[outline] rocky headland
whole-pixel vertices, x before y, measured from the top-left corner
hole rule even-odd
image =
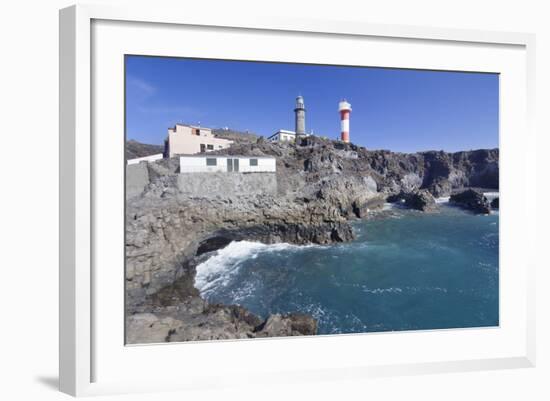
[[[146,171],[146,186],[126,199],[126,298],[128,343],[204,340],[316,334],[317,326],[314,318],[299,313],[277,314],[261,319],[240,306],[212,304],[203,299],[194,285],[197,265],[232,241],[249,240],[267,243],[322,244],[349,241],[355,238],[350,220],[368,217],[373,211],[380,210],[387,200],[403,203],[407,207],[429,212],[437,210],[435,198],[455,194],[471,187],[498,189],[498,149],[450,153],[435,151],[408,154],[385,151],[372,151],[353,145],[309,136],[299,144],[269,143],[261,137],[237,142],[229,148],[216,153],[234,155],[273,156],[277,158],[276,193],[235,196],[229,192],[197,197],[178,187],[179,164],[177,158],[142,164]]]

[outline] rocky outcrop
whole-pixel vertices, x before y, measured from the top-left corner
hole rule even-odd
[[[382,150],[369,150],[362,147],[312,136],[303,139],[298,146],[292,144],[267,142],[262,136],[255,141],[234,143],[230,148],[214,152],[220,154],[260,156],[273,156],[277,158],[277,177],[279,194],[285,196],[302,197],[317,189],[315,184],[331,176],[345,177],[351,179],[361,179],[368,177],[373,180],[379,193],[394,194],[402,191],[411,192],[417,189],[426,189],[435,197],[448,196],[460,189],[471,187],[498,189],[499,157],[499,149],[488,149],[450,153],[439,151],[430,151],[406,154]]]
[[[498,164],[499,154],[498,149],[485,150],[467,151],[453,153],[439,152],[422,152],[426,174],[424,175],[422,187],[428,189],[435,197],[446,196],[450,195],[453,190],[468,187],[477,187],[498,189],[499,182],[498,179]]]
[[[400,191],[400,193],[387,197],[387,201],[391,203],[400,202],[406,207],[412,209],[423,211],[433,211],[437,209],[437,205],[435,199],[428,190],[418,190],[411,192]]]
[[[201,244],[214,238],[224,238],[226,242],[234,240],[249,240],[267,243],[286,242],[300,244],[314,243],[323,244],[352,240],[353,231],[339,207],[321,201],[297,202],[266,196],[243,197],[232,199],[216,199],[180,197],[176,195],[162,197],[162,189],[157,189],[160,194],[150,192],[139,198],[128,201],[127,206],[126,255],[127,296],[128,306],[132,308],[140,304],[146,296],[151,295],[183,276],[190,275],[188,262],[195,257]]]
[[[488,201],[486,197],[480,192],[472,189],[468,189],[468,190],[451,195],[450,200],[453,203],[479,214],[486,214],[490,213],[490,206]]]
[[[296,314],[267,316],[263,319],[236,305],[213,305],[203,300],[194,285],[196,265],[211,253],[233,241],[248,240],[270,243],[285,242],[300,244],[314,243],[325,244],[352,240],[354,235],[348,220],[367,217],[370,211],[380,208],[388,196],[395,195],[408,207],[426,211],[435,210],[434,196],[443,196],[469,185],[498,189],[498,149],[458,153],[430,152],[408,154],[369,150],[365,148],[310,136],[297,145],[270,143],[261,138],[238,141],[229,148],[214,153],[234,155],[275,156],[277,160],[276,189],[271,194],[260,191],[240,192],[222,191],[214,196],[197,195],[178,182],[179,166],[177,158],[141,164],[139,180],[126,180],[134,185],[126,206],[126,296],[128,342],[149,342],[312,334],[316,332],[316,321],[309,316]]]
[[[272,315],[263,323],[259,326],[256,336],[260,337],[287,336],[306,335],[313,335],[317,333],[317,321],[310,316],[303,314],[294,313],[294,314],[285,315],[277,314]]]
[[[370,209],[375,209],[379,207],[383,204],[383,196],[379,195],[377,191],[377,184],[370,176],[358,177],[344,177],[331,175],[316,184],[317,190],[312,196],[306,197],[307,201],[312,202],[319,202],[323,204],[329,204],[337,208],[340,214],[345,218],[356,217],[360,218],[365,217]]]
[[[291,314],[285,315],[277,314],[271,315],[263,321],[243,308],[238,306],[208,305],[197,300],[196,305],[181,304],[160,313],[139,313],[131,315],[127,318],[127,329],[128,335],[126,341],[131,344],[193,341],[206,340],[235,339],[288,336],[315,335],[317,331],[317,321],[310,316],[302,314]]]
[[[491,208],[495,209],[499,209],[499,197],[494,198],[491,202],[490,207],[491,205]]]

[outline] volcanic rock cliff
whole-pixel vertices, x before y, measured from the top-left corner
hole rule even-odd
[[[354,235],[348,220],[366,217],[370,211],[381,207],[388,196],[404,193],[421,193],[423,200],[447,195],[466,187],[498,188],[498,149],[449,153],[434,151],[409,154],[369,150],[353,145],[308,136],[299,145],[271,143],[261,138],[255,141],[237,143],[217,153],[233,155],[274,156],[277,160],[277,193],[235,196],[230,193],[197,197],[178,189],[177,180],[179,166],[177,158],[142,165],[146,172],[146,186],[128,198],[126,210],[126,285],[128,343],[229,338],[247,338],[263,336],[316,334],[316,322],[310,317],[297,314],[269,316],[263,321],[239,306],[212,305],[202,299],[194,286],[195,267],[205,257],[235,240],[252,240],[266,243],[287,242],[299,244],[314,243],[324,244],[352,240]]]

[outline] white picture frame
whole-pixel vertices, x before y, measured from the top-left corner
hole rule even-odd
[[[60,10],[60,390],[74,396],[174,389],[193,389],[237,385],[231,372],[246,373],[248,378],[257,382],[336,379],[344,377],[360,378],[373,376],[528,367],[535,365],[535,294],[534,273],[536,261],[529,249],[534,246],[535,208],[529,201],[526,191],[510,190],[518,185],[535,188],[533,176],[528,173],[537,163],[529,149],[535,148],[532,114],[534,107],[534,36],[530,34],[382,25],[353,22],[243,17],[229,20],[219,15],[187,15],[184,10],[79,5]],[[109,255],[123,258],[123,242],[117,243],[120,249],[102,250],[106,213],[116,222],[123,218],[123,206],[117,201],[108,212],[99,194],[120,184],[115,173],[111,183],[101,179],[110,168],[123,170],[121,148],[123,135],[97,139],[93,131],[102,127],[103,103],[94,103],[93,99],[102,96],[102,89],[93,86],[99,82],[121,85],[120,59],[111,65],[107,57],[126,51],[124,47],[171,56],[177,43],[168,39],[180,30],[184,34],[204,38],[205,47],[216,46],[212,38],[219,34],[232,35],[232,40],[243,40],[242,46],[220,50],[220,57],[266,59],[266,49],[249,43],[258,34],[275,49],[282,37],[306,41],[324,41],[329,49],[333,38],[354,47],[373,41],[391,47],[401,41],[419,51],[446,53],[446,46],[453,46],[446,59],[433,62],[415,60],[413,65],[400,64],[399,55],[379,62],[381,66],[393,67],[476,70],[472,54],[477,54],[483,71],[504,73],[501,109],[501,179],[502,183],[501,220],[502,245],[516,241],[517,248],[501,250],[501,259],[518,268],[506,270],[501,289],[501,313],[512,313],[518,322],[508,324],[508,319],[497,329],[447,330],[338,336],[303,339],[282,339],[125,347],[120,331],[124,321],[111,331],[97,328],[119,320],[122,303],[111,316],[105,310],[103,298],[118,305],[115,291],[123,292],[123,270],[100,271]],[[174,353],[181,353],[194,362],[195,368],[185,372],[185,380],[158,372],[158,376],[145,381],[131,368],[141,361],[147,365],[169,360]],[[271,370],[257,367],[252,371],[229,361],[257,353],[304,355],[291,370],[274,362]],[[453,354],[420,358],[420,353],[389,355],[385,345],[392,344],[393,350],[416,348],[432,343],[436,354],[438,346],[457,344]],[[380,353],[371,352],[368,359],[361,351],[340,357],[344,349],[365,349],[366,341],[381,349]],[[219,359],[220,370],[210,372],[198,359],[207,357]],[[361,60],[339,55],[341,64],[363,64]],[[111,109],[120,110],[120,93],[112,97]],[[465,54],[463,64],[452,58],[461,52]],[[462,354],[462,344],[471,344],[471,352]],[[512,88],[519,93],[517,100],[508,96]],[[517,161],[517,169],[508,168],[512,159]],[[113,371],[125,372],[125,377],[114,375]],[[146,37],[139,36],[143,29],[149,29]],[[115,235],[125,228],[117,224]],[[124,191],[120,186],[114,197]],[[496,56],[488,56],[492,48]],[[325,357],[316,359],[322,351]],[[311,361],[300,364],[307,357]]]

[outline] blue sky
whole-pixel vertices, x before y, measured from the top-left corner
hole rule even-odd
[[[294,102],[297,95],[304,96],[306,108],[306,129],[316,134],[334,138],[339,137],[340,123],[337,110],[339,99],[345,98],[351,103],[350,134],[351,142],[372,149],[388,149],[393,151],[410,152],[426,150],[442,150],[451,151],[498,147],[498,75],[492,74],[293,64],[131,56],[126,57],[126,98],[127,138],[147,143],[162,144],[168,129],[178,121],[210,127],[228,127],[238,130],[247,130],[268,136],[280,129],[294,130]]]

